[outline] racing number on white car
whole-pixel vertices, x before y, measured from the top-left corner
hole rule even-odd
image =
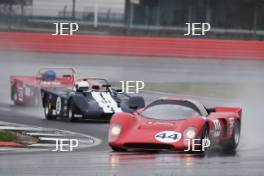
[[[171,143],[179,141],[181,138],[181,133],[180,133],[173,131],[164,131],[160,132],[155,135],[155,139],[160,142],[169,143]]]

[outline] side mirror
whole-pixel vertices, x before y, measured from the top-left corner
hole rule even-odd
[[[131,96],[128,102],[129,107],[130,109],[134,109],[135,110],[140,109],[145,107],[145,101],[143,97],[139,96],[133,96],[132,98]]]

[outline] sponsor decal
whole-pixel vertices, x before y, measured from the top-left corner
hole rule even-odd
[[[221,122],[220,124],[219,120],[215,119],[217,120],[213,120],[214,126],[215,126],[214,135],[216,137],[220,136],[221,132]]]
[[[178,132],[172,131],[164,131],[160,132],[155,135],[155,139],[160,142],[167,143],[173,143],[178,142],[181,138],[182,134]]]
[[[57,81],[42,81],[39,83],[45,86],[46,85],[52,86],[56,86],[61,85],[61,83]]]

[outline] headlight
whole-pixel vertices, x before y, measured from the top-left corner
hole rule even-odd
[[[193,127],[189,127],[184,131],[184,135],[185,139],[194,139],[196,137],[197,133],[197,128]]]
[[[116,141],[121,133],[122,129],[121,125],[117,124],[111,124],[110,126],[108,140],[109,138],[109,142],[111,142]]]
[[[121,126],[117,124],[113,124],[115,125],[112,125],[110,131],[112,135],[117,136],[121,133]]]

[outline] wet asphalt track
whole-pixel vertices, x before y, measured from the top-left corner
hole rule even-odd
[[[33,74],[40,66],[72,66],[77,69],[79,75],[91,77],[103,77],[113,81],[126,80],[135,80],[139,79],[151,82],[165,82],[169,81],[174,82],[180,81],[199,82],[238,82],[248,84],[255,82],[264,82],[264,62],[246,61],[221,61],[182,59],[166,58],[148,58],[101,56],[25,53],[20,53],[0,52],[0,120],[4,121],[20,123],[67,130],[87,134],[102,139],[103,143],[95,147],[76,152],[66,153],[57,153],[51,152],[45,153],[9,154],[1,154],[0,159],[0,175],[8,176],[15,175],[24,176],[28,175],[33,176],[56,175],[70,176],[74,175],[78,176],[101,175],[155,175],[159,176],[188,175],[199,175],[203,176],[208,175],[242,175],[259,176],[264,174],[264,144],[262,127],[264,120],[262,115],[264,111],[263,106],[264,94],[262,89],[257,87],[252,90],[245,90],[241,88],[241,98],[234,100],[230,99],[226,100],[202,97],[194,97],[207,105],[212,104],[228,105],[232,104],[242,106],[244,110],[243,115],[242,138],[237,153],[233,155],[224,155],[217,153],[211,153],[204,157],[196,155],[172,153],[171,152],[153,153],[112,153],[106,142],[107,136],[108,124],[104,123],[91,123],[87,122],[71,123],[64,121],[49,121],[43,120],[42,110],[34,108],[14,107],[9,100],[9,84],[8,79],[11,74]],[[143,93],[148,101],[160,96],[171,96],[166,94],[150,93]]]

